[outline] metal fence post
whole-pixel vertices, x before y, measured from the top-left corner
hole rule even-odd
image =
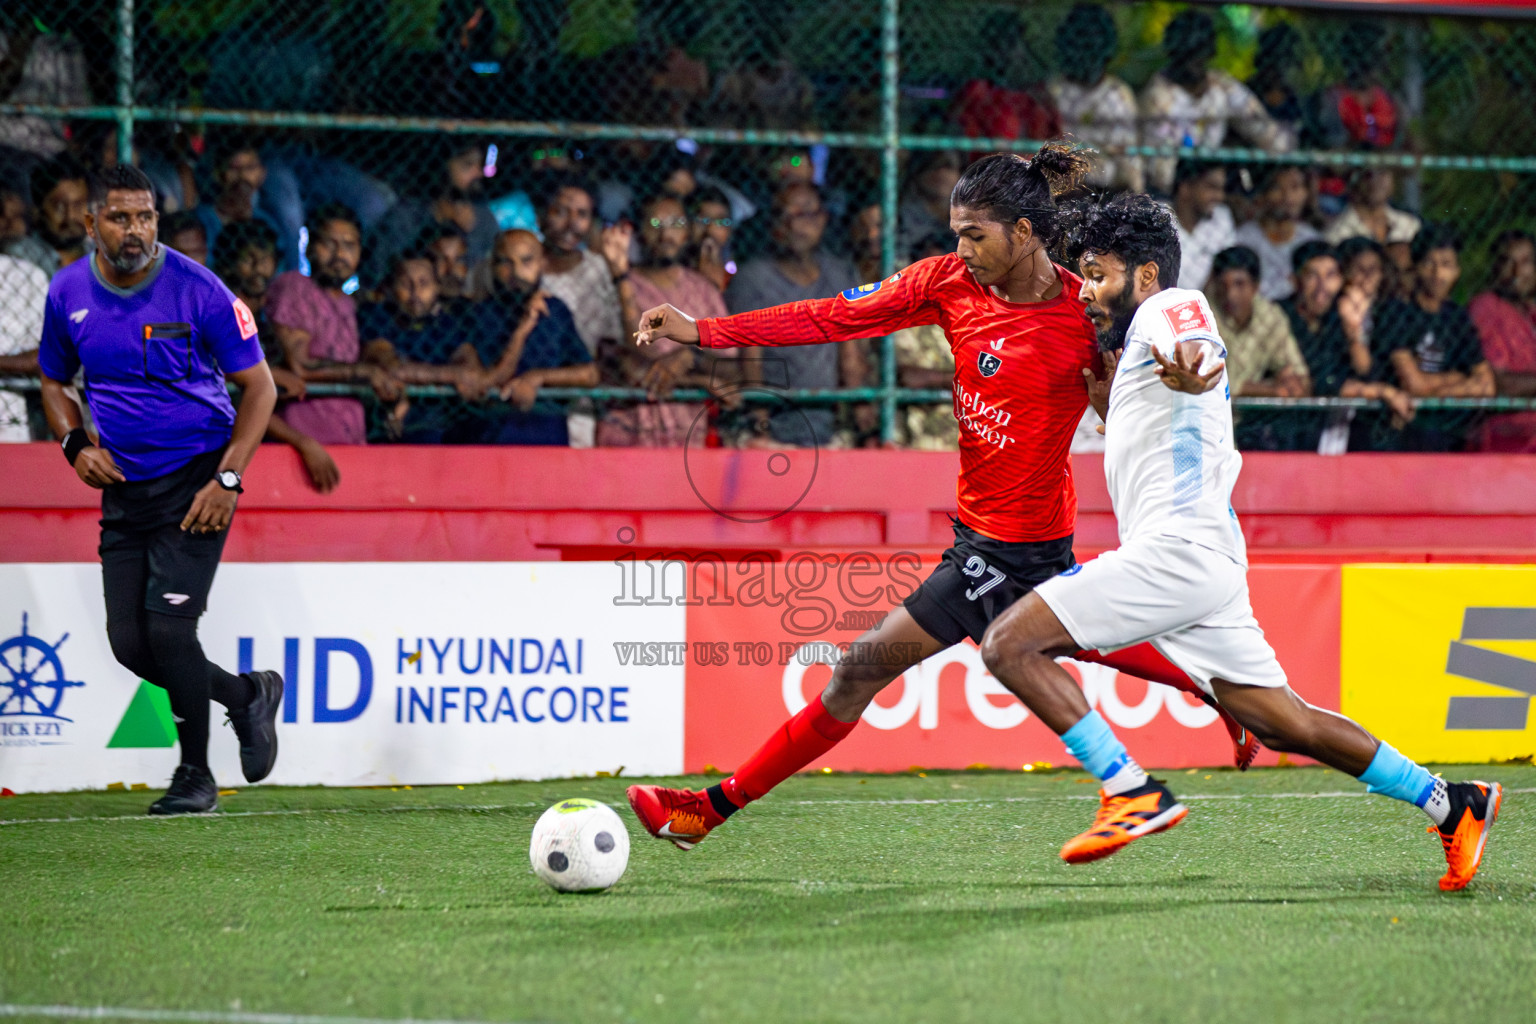
[[[895,272],[898,219],[898,150],[900,139],[899,102],[899,0],[882,0],[882,127],[883,137],[881,182],[882,236],[881,271],[884,278]],[[881,345],[880,383],[882,394],[880,410],[882,440],[889,443],[896,439],[896,403],[897,371],[894,339],[886,336]]]
[[[1422,44],[1423,38],[1418,19],[1410,19],[1404,26],[1404,69],[1402,79],[1402,87],[1406,112],[1410,121],[1417,122],[1424,113],[1424,91],[1425,81]],[[1417,169],[1403,176],[1402,189],[1403,201],[1411,210],[1423,211],[1423,178]]]
[[[130,164],[133,158],[134,98],[134,0],[117,0],[117,41],[116,70],[117,74],[115,119],[117,124],[117,151],[119,164]]]

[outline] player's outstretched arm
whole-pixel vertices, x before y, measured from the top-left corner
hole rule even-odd
[[[879,282],[849,289],[827,298],[802,300],[722,317],[710,317],[697,321],[668,305],[645,312],[636,339],[641,344],[660,336],[710,348],[769,347],[826,344],[888,335],[906,327],[947,323],[947,316],[935,293],[935,280],[959,264],[952,258],[933,257]]]
[[[1199,372],[1206,346],[1197,342],[1179,342],[1171,360],[1153,346],[1152,353],[1158,364],[1155,372],[1169,389],[1189,394],[1197,395],[1214,389],[1224,371],[1224,361],[1219,360],[1205,373]]]
[[[668,303],[645,311],[641,316],[636,333],[636,345],[648,344],[663,338],[669,338],[683,344],[699,344],[700,333],[696,320]]]

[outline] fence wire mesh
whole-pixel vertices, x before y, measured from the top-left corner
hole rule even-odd
[[[1255,250],[1262,296],[1285,297],[1298,240],[1371,236],[1377,244],[1346,243],[1317,294],[1289,314],[1308,386],[1298,386],[1254,323],[1232,329],[1258,369],[1233,389],[1244,447],[1322,449],[1529,448],[1536,363],[1529,243],[1505,234],[1536,222],[1536,23],[1241,5],[897,2],[593,0],[11,0],[0,8],[0,263],[0,437],[46,436],[31,378],[46,279],[83,250],[83,174],[130,159],[156,186],[162,241],[208,264],[258,312],[273,366],[288,371],[285,421],[325,442],[460,441],[954,446],[946,345],[925,329],[771,367],[638,360],[622,344],[625,320],[658,296],[721,312],[842,290],[949,247],[948,191],[968,160],[1063,137],[1098,150],[1094,190],[1142,189],[1167,197],[1189,229],[1185,269],[1238,242]],[[1240,266],[1195,282],[1237,326],[1245,321]],[[1371,354],[1342,387],[1324,369],[1346,337]],[[1419,397],[1413,422],[1382,400],[1393,388]],[[544,260],[541,288],[566,306],[568,321],[528,290]],[[331,297],[323,316],[301,299]]]

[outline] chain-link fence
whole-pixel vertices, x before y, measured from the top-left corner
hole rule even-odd
[[[0,8],[0,246],[13,258],[0,291],[0,436],[43,432],[27,377],[40,314],[36,284],[83,251],[78,174],[130,159],[153,180],[162,209],[160,240],[210,264],[258,313],[274,365],[288,369],[293,427],[334,442],[326,415],[309,414],[328,390],[361,396],[367,441],[493,441],[953,445],[941,338],[878,339],[779,367],[638,362],[621,344],[626,318],[657,295],[730,310],[839,291],[951,246],[948,189],[974,155],[1066,136],[1098,151],[1095,190],[1144,189],[1169,197],[1188,232],[1185,269],[1238,242],[1255,251],[1261,295],[1284,298],[1299,242],[1361,235],[1313,297],[1288,313],[1308,386],[1299,386],[1263,338],[1264,361],[1235,395],[1243,444],[1278,449],[1521,447],[1534,433],[1507,413],[1528,408],[1536,366],[1523,242],[1498,235],[1536,222],[1536,23],[1240,5],[1011,3],[958,0],[693,4],[663,0],[11,0]],[[582,349],[518,337],[538,272],[518,263],[542,240],[543,289],[565,304]],[[304,288],[279,276],[291,271],[357,312],[351,347],[331,345],[334,323],[292,323]],[[1217,273],[1208,291],[1243,339],[1258,329]],[[1334,380],[1320,367],[1348,342],[1372,354]],[[1451,230],[1427,257],[1411,244],[1424,222]],[[1421,397],[1413,424],[1384,399],[1393,388]],[[361,252],[330,261],[349,221]],[[1469,323],[1449,310],[1488,292]],[[1459,272],[1434,270],[1445,250],[1459,254]]]

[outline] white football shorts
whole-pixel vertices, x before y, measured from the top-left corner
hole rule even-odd
[[[1038,585],[1034,591],[1050,608],[1078,645],[1105,653],[1148,642],[1214,697],[1210,681],[1215,677],[1234,684],[1273,687],[1286,686],[1287,678],[1251,611],[1245,568],[1218,552],[1172,536],[1141,537]]]

